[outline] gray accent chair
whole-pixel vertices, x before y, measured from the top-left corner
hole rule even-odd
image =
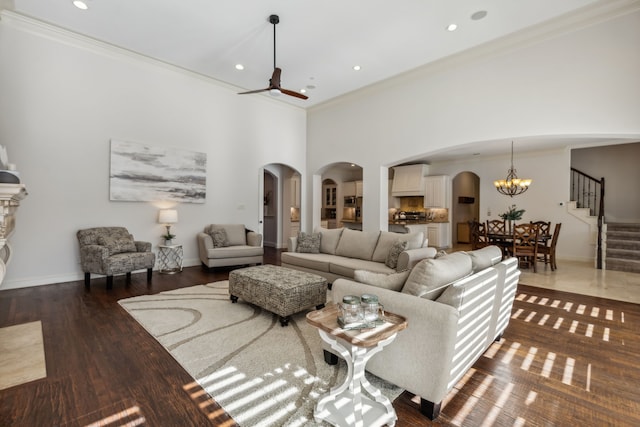
[[[262,235],[256,232],[246,229],[243,224],[211,224],[204,227],[204,231],[197,234],[197,239],[200,261],[208,268],[228,266],[262,264],[263,262],[264,249],[262,245]]]
[[[107,290],[112,288],[114,275],[125,274],[128,283],[131,278],[131,271],[147,269],[147,281],[151,280],[153,268],[155,264],[155,255],[151,250],[151,242],[136,241],[125,227],[98,227],[79,230],[77,236],[80,248],[80,259],[85,281],[85,287],[90,288],[90,273],[107,275]]]

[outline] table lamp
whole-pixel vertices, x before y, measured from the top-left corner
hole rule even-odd
[[[177,223],[178,217],[177,210],[171,209],[162,209],[159,211],[158,222],[166,226],[167,232],[165,236],[165,240],[170,241],[176,236],[171,234],[170,230],[171,224]]]

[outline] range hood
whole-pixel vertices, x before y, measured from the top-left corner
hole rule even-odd
[[[394,172],[394,176],[391,193],[393,197],[416,196],[424,196],[425,192],[425,178],[428,174],[428,165],[424,164],[413,164],[415,165],[398,166],[393,168]]]

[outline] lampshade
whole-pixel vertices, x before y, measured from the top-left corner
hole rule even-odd
[[[158,223],[165,224],[170,224],[177,223],[178,219],[178,217],[177,210],[171,209],[163,209],[159,211],[158,222]]]

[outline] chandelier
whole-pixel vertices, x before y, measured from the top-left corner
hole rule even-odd
[[[506,179],[503,179],[494,181],[494,185],[499,193],[512,197],[523,193],[527,190],[532,182],[532,179],[522,179],[517,177],[515,169],[513,165],[513,140],[511,143],[511,166],[508,172]]]

